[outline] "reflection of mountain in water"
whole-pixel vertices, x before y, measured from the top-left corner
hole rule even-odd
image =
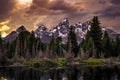
[[[74,67],[63,69],[58,70],[54,70],[47,72],[43,72],[36,70],[26,68],[22,68],[18,67],[14,68],[10,67],[11,68],[0,68],[0,77],[7,77],[7,80],[120,80],[120,68],[119,66],[115,66],[113,67]]]

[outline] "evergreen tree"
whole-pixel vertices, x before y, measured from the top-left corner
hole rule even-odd
[[[71,26],[70,29],[68,36],[68,44],[67,42],[68,46],[68,49],[71,49],[71,53],[75,56],[73,57],[77,57],[79,50],[78,44],[77,41],[76,34],[75,34],[73,26]]]
[[[29,45],[28,43],[29,47],[29,51],[31,58],[34,57],[35,57],[35,43],[34,45],[35,41],[35,36],[33,31],[32,31],[29,38]]]
[[[3,50],[3,39],[2,41],[1,32],[0,35],[0,59],[1,59],[3,52],[2,54]]]
[[[100,27],[100,23],[97,16],[94,16],[94,18],[92,20],[91,26],[90,35],[93,40],[95,46],[96,52],[96,57],[100,57],[101,53],[100,55],[101,51],[101,48],[102,44],[101,46],[102,36],[102,31]]]
[[[89,52],[89,51],[91,47],[91,45],[89,48],[88,43],[89,45],[92,41],[93,43],[93,41],[90,35],[90,31],[88,31],[85,37],[82,41],[81,43],[81,47],[82,47],[84,52],[86,53]],[[90,43],[89,44],[89,42],[90,42]]]
[[[114,52],[115,56],[115,57],[120,56],[120,41],[119,37],[117,37],[115,43],[115,54]]]
[[[63,57],[62,50],[61,41],[62,43],[62,39],[63,38],[59,37],[57,38],[56,39],[56,50],[57,56],[62,57]]]
[[[7,42],[6,45],[7,52],[6,53],[8,58],[11,59],[13,58],[15,54],[16,44],[16,40],[12,42]]]
[[[0,56],[2,52],[2,47],[3,41],[1,36],[1,32],[0,35]]]
[[[84,55],[88,55],[88,57],[95,57],[96,56],[95,52],[95,48],[94,43],[92,38],[90,36],[89,39],[86,35],[86,39],[83,40],[81,44],[82,50],[83,48]]]
[[[112,48],[111,44],[111,40],[107,32],[105,30],[102,42],[103,45],[102,49],[103,47],[104,57],[111,57],[112,56],[111,52]]]
[[[47,53],[49,56],[50,57],[53,55],[55,55],[55,40],[53,36],[52,37],[52,38],[49,44],[49,49]]]
[[[116,40],[113,40],[112,38],[111,43],[111,49],[112,47],[111,51],[110,49],[112,57],[115,57],[117,55],[116,50]]]

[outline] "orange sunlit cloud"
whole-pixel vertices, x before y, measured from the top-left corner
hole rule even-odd
[[[7,20],[5,21],[0,23],[0,28],[1,36],[3,37],[7,36],[7,31],[11,30],[9,29],[11,28],[7,25],[9,22],[9,20]]]
[[[11,32],[11,30],[15,30],[20,25],[24,25],[28,30],[32,30],[36,27],[32,27],[34,26],[38,27],[40,25],[38,24],[43,24],[47,27],[51,28],[57,24],[62,20],[65,18],[67,18],[70,20],[71,24],[76,24],[76,22],[83,22],[87,20],[91,20],[93,16],[98,16],[100,17],[100,21],[102,26],[110,28],[114,27],[113,29],[120,33],[120,29],[119,25],[120,25],[119,21],[120,17],[120,0],[0,0],[0,29],[1,29],[3,25],[7,25],[9,27],[10,25],[10,30],[8,31],[6,31],[6,33]],[[47,16],[45,17],[40,17],[42,16]],[[9,24],[9,25],[7,24],[8,22]],[[4,29],[3,27],[2,31]],[[7,19],[9,20],[6,20]],[[7,21],[4,21],[5,20]]]
[[[7,31],[11,29],[6,25],[4,25],[0,28],[0,32]]]
[[[17,10],[22,9],[23,9],[30,6],[32,4],[33,0],[17,0],[17,2],[18,6],[17,4]]]
[[[6,37],[8,33],[6,32],[10,30],[10,29],[7,25],[3,25],[0,29],[1,35],[2,37]]]
[[[7,20],[5,21],[0,23],[0,25],[4,25],[9,23],[9,20]]]
[[[8,34],[6,32],[2,32],[1,35],[1,37],[6,37]]]

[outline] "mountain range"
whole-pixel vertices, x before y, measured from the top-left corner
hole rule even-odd
[[[89,29],[90,31],[91,25],[91,21],[87,21],[83,23],[79,22],[74,25],[70,25],[69,20],[67,19],[65,19],[62,21],[56,26],[51,29],[49,29],[44,25],[37,26],[39,27],[34,31],[35,37],[39,37],[40,38],[42,42],[50,42],[50,41],[52,38],[53,36],[54,38],[61,37],[62,39],[62,43],[66,43],[67,42],[67,38],[69,31],[69,27],[72,26],[73,26],[74,29],[76,34],[77,42],[80,43],[82,41],[86,34]],[[5,41],[10,41],[8,42],[15,40],[20,32],[25,31],[26,31],[26,28],[24,26],[20,26],[16,31],[13,31],[4,38]],[[106,31],[107,31],[110,37],[110,38],[115,39],[116,37],[120,37],[120,34],[119,34],[111,29],[106,29],[108,28],[101,27],[101,28],[103,32]]]

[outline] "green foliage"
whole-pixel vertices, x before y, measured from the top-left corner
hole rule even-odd
[[[110,59],[113,61],[118,62],[120,62],[120,57],[111,57]]]
[[[72,26],[71,25],[70,30],[68,36],[68,41],[67,43],[68,47],[67,51],[68,49],[68,51],[71,50],[71,54],[74,53],[74,57],[77,57],[78,55],[79,49],[77,41],[76,35],[74,31],[74,27]]]
[[[13,58],[15,54],[16,42],[17,41],[12,41],[14,42],[7,42],[6,47],[7,49],[6,54],[9,59],[12,59]]]
[[[60,68],[61,67],[65,67],[67,64],[67,62],[65,58],[59,58],[57,62]]]
[[[82,60],[82,63],[86,65],[102,65],[104,60],[105,59],[100,59],[90,58],[86,60]]]
[[[16,59],[25,59],[26,62],[24,63],[27,65],[35,66],[35,67],[39,66],[43,66],[39,60],[38,61],[34,60],[30,62],[30,61],[27,60],[36,59],[57,59],[59,60],[56,62],[59,66],[63,66],[67,64],[67,62],[72,62],[73,58],[77,58],[78,57],[82,59],[90,57],[97,57],[95,58],[104,57],[116,57],[120,56],[120,39],[118,38],[117,38],[114,40],[110,39],[110,38],[107,32],[106,31],[103,35],[100,27],[100,23],[97,16],[96,16],[92,19],[91,26],[91,30],[86,33],[85,40],[84,38],[80,45],[78,45],[74,28],[74,26],[70,26],[69,31],[68,37],[68,41],[67,44],[62,44],[62,38],[60,37],[56,38],[55,39],[53,35],[52,37],[52,41],[51,39],[50,43],[45,43],[41,42],[40,38],[36,37],[35,36],[33,30],[32,32],[26,31],[21,31],[15,40],[11,42],[6,42],[0,37],[0,58],[1,60],[3,56],[4,57],[6,58],[2,60],[9,59],[14,59],[15,61],[16,62],[21,63],[23,62]],[[50,63],[46,61],[42,64]],[[65,57],[67,60],[67,61],[64,59]],[[59,57],[61,59],[58,59]],[[51,62],[50,64],[52,64]],[[48,66],[50,66],[49,64]],[[33,65],[34,64],[36,65]]]
[[[102,42],[103,46],[104,57],[108,57],[112,56],[111,51],[112,49],[111,40],[107,32],[105,30]]]
[[[27,61],[23,64],[33,67],[37,69],[42,69],[42,70],[54,68],[58,66],[58,65],[55,61],[49,60],[38,60],[32,59],[34,60]]]
[[[95,46],[96,52],[96,57],[100,57],[101,49],[102,45],[101,47],[102,35],[102,31],[100,27],[100,23],[97,16],[94,16],[94,19],[93,17],[91,26],[90,35],[93,40]]]
[[[117,36],[115,46],[116,56],[115,54],[116,58],[118,56],[120,56],[120,40]]]
[[[91,27],[90,31],[88,31],[86,36],[84,40],[82,41],[81,45],[85,53],[89,53],[90,56],[99,57],[100,57],[102,50],[102,44],[101,46],[102,40],[102,31],[100,27],[100,23],[97,16],[95,16],[92,20]]]
[[[94,51],[95,47],[94,49],[94,43],[92,39],[93,38],[89,38],[84,40],[83,41],[81,45],[82,49],[83,47],[84,52],[89,54],[89,57],[91,57],[95,55],[92,53],[96,53]]]

